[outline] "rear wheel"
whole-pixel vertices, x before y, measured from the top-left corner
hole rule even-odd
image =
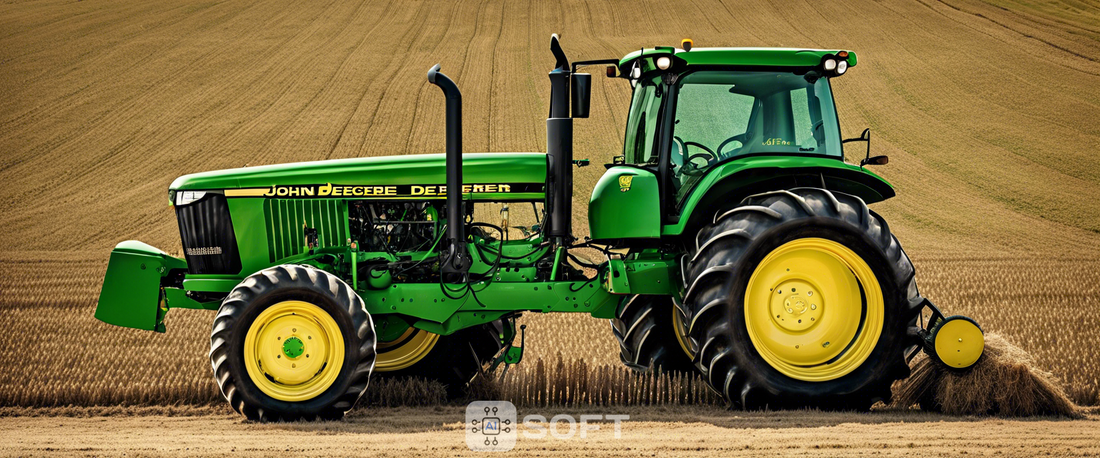
[[[464,396],[467,385],[502,348],[501,337],[504,323],[497,321],[461,330],[447,336],[443,336],[411,327],[392,332],[398,337],[379,341],[376,375],[383,377],[419,377],[438,381],[447,388],[448,396],[453,399]]]
[[[676,305],[670,296],[631,295],[624,298],[618,312],[618,318],[611,320],[612,330],[620,346],[620,359],[626,366],[638,371],[660,370],[666,372],[688,372],[694,370],[690,354],[690,350],[681,334],[677,332],[680,314],[676,312]]]
[[[230,292],[219,309],[212,331],[210,359],[219,388],[233,409],[253,421],[285,421],[342,418],[354,405],[365,389],[375,360],[375,335],[371,319],[358,295],[342,280],[326,272],[308,266],[284,265],[265,269],[247,278]]]
[[[733,405],[745,408],[780,407],[812,407],[865,410],[877,401],[889,402],[892,382],[910,375],[905,356],[915,347],[916,321],[923,301],[916,287],[913,266],[883,220],[856,197],[812,188],[802,188],[751,196],[734,209],[715,215],[714,223],[701,229],[687,270],[689,289],[682,308],[692,342],[698,349],[697,364],[711,385]]]

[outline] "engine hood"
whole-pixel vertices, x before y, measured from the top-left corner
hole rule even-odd
[[[445,184],[445,155],[441,154],[413,155],[360,158],[294,163],[233,169],[190,174],[177,178],[170,186],[171,191],[195,190],[223,191],[227,197],[329,197],[338,198],[375,197],[435,197],[444,194],[439,187]],[[463,179],[467,192],[495,194],[502,189],[518,198],[528,198],[542,194],[546,179],[547,155],[540,153],[471,153],[463,155]]]

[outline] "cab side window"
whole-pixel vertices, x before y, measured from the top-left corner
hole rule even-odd
[[[657,86],[659,79],[639,81],[635,89],[633,97],[625,135],[624,148],[625,161],[630,164],[657,164],[659,150],[655,145],[656,133],[662,99],[660,90]]]

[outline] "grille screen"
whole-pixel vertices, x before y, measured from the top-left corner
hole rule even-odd
[[[264,204],[265,218],[270,261],[274,262],[304,252],[305,243],[305,226],[316,230],[318,247],[343,246],[348,238],[346,202],[340,200],[318,199],[268,199]]]
[[[190,274],[238,274],[241,270],[241,262],[225,195],[207,193],[205,197],[196,202],[187,205],[175,207],[185,256]]]

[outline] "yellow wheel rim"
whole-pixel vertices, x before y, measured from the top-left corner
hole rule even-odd
[[[681,348],[689,358],[694,358],[694,352],[690,349],[686,339],[687,330],[679,313],[676,308],[675,303],[672,310],[673,332]]]
[[[317,397],[331,386],[340,373],[344,358],[344,342],[339,326],[329,314],[316,305],[301,301],[292,300],[277,303],[264,310],[251,325],[246,336],[243,350],[246,369],[251,380],[262,392],[275,399],[291,402],[305,401]]]
[[[978,326],[969,320],[960,318],[950,318],[935,332],[934,344],[937,357],[945,364],[954,368],[968,368],[978,361],[984,350],[984,334]]]
[[[377,347],[378,354],[375,369],[382,372],[395,371],[407,368],[420,361],[430,353],[439,339],[439,335],[411,327],[399,337],[389,342],[378,342]]]
[[[746,291],[744,307],[746,326],[751,342],[764,360],[782,374],[802,381],[819,382],[839,378],[858,368],[870,355],[878,342],[884,322],[884,304],[880,285],[868,264],[852,250],[834,241],[820,238],[804,238],[789,242],[775,249],[763,259],[752,274]]]

